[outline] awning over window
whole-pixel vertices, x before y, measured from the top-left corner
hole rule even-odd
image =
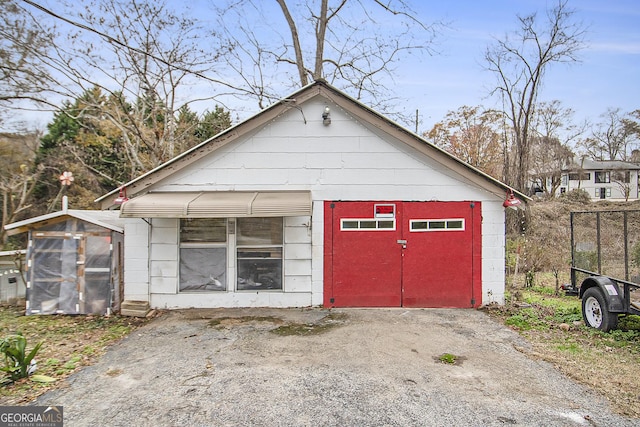
[[[154,192],[130,199],[121,206],[121,217],[147,218],[151,217],[168,218],[183,218],[190,217],[205,218],[228,217],[262,217],[285,216],[304,216],[311,215],[312,205],[310,191],[237,192]]]

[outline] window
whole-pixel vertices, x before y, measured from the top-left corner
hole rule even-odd
[[[464,219],[440,219],[426,220],[419,219],[421,220],[410,220],[410,231],[413,232],[442,231],[464,231]]]
[[[204,219],[200,218],[188,218],[180,220],[180,254],[179,269],[180,279],[179,288],[180,292],[227,291],[226,273],[227,267],[227,220],[223,218]]]
[[[569,180],[575,181],[580,180],[587,180],[587,181],[591,179],[590,177],[590,173],[586,172],[581,172],[583,173],[570,173],[569,176]]]
[[[613,174],[613,179],[615,182],[626,183],[630,183],[630,172],[628,171],[614,171]]]
[[[384,230],[395,230],[395,219],[341,219],[341,231],[354,231],[365,230],[369,231]]]
[[[595,173],[595,183],[609,183],[610,181],[610,172],[606,171],[598,171],[596,172]]]
[[[282,289],[283,247],[283,217],[265,218],[237,218],[237,290],[243,290]]]

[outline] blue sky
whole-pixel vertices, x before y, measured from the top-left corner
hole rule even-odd
[[[493,40],[517,29],[517,14],[522,16],[537,11],[542,18],[547,5],[555,2],[539,0],[456,0],[419,2],[417,8],[422,16],[428,19],[442,19],[451,23],[438,44],[439,55],[427,58],[419,64],[407,63],[407,68],[416,70],[398,78],[399,92],[406,94],[408,108],[418,109],[422,120],[420,130],[426,130],[443,118],[447,111],[455,110],[464,105],[493,107],[495,102],[487,98],[495,77],[483,69],[483,53]],[[587,25],[586,47],[580,54],[581,62],[572,64],[554,64],[549,68],[539,100],[543,101],[560,100],[563,106],[574,109],[577,122],[587,119],[595,123],[608,108],[620,108],[624,113],[640,109],[640,0],[572,0],[568,5],[576,11],[576,17]]]

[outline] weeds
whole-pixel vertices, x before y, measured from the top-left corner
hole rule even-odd
[[[551,362],[567,375],[599,391],[610,400],[620,403],[614,407],[625,416],[640,417],[640,382],[636,379],[640,377],[640,316],[620,316],[619,328],[608,333],[584,326],[582,319],[580,298],[555,294],[555,287],[539,285],[530,288],[517,290],[508,295],[507,302],[503,307],[491,308],[487,310],[489,314],[499,319],[506,325],[516,330],[531,343],[535,356]]]
[[[453,364],[457,361],[457,356],[453,354],[449,353],[445,353],[438,357],[439,361],[446,364]]]
[[[51,385],[33,382],[50,377],[61,380],[79,368],[90,364],[105,351],[106,346],[121,338],[139,325],[145,323],[146,319],[141,319],[115,316],[107,317],[44,315],[24,316],[22,311],[11,307],[0,307],[0,336],[15,335],[20,332],[28,342],[46,342],[36,354],[39,360],[37,374],[28,376],[28,380],[21,379],[6,387],[0,387],[0,405],[12,405],[28,403],[40,394],[50,389]]]

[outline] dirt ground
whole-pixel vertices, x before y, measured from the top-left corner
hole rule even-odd
[[[63,405],[65,426],[119,425],[138,426],[449,426],[454,425],[487,426],[517,425],[522,426],[640,426],[640,420],[617,416],[604,398],[562,375],[549,364],[526,356],[530,349],[525,340],[481,311],[436,309],[217,309],[166,312],[111,347],[98,363],[68,377],[65,385],[38,398],[36,405]]]

